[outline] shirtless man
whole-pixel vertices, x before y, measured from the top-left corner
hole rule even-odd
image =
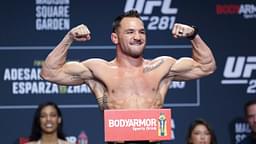
[[[170,84],[174,80],[190,80],[200,78],[213,73],[216,68],[214,56],[209,48],[196,32],[194,28],[190,26],[182,24],[175,24],[172,33],[175,38],[180,38],[185,37],[191,39],[192,47],[192,58],[186,57],[178,59],[168,56],[161,56],[151,60],[143,59],[143,52],[146,45],[146,33],[143,22],[140,17],[137,11],[132,10],[116,18],[113,23],[113,31],[111,35],[111,40],[116,46],[116,56],[113,60],[109,61],[94,58],[79,62],[66,62],[67,53],[69,48],[73,41],[86,41],[91,39],[90,32],[86,26],[82,24],[70,30],[63,39],[51,53],[47,57],[42,67],[41,75],[43,79],[56,83],[64,85],[74,85],[87,84],[97,99],[99,106],[102,110],[107,109],[155,109],[163,107],[165,97]]]
[[[107,109],[119,109],[162,108],[166,94],[170,84],[174,80],[190,80],[200,78],[213,73],[216,68],[214,56],[209,48],[197,33],[191,41],[193,47],[192,50],[192,58],[186,57],[178,59],[168,56],[161,56],[151,60],[143,59],[143,52],[146,45],[146,32],[142,21],[137,11],[132,10],[116,18],[113,24],[113,31],[111,35],[111,40],[116,46],[116,57],[110,61],[94,58],[79,62],[72,61],[67,63],[66,61],[68,50],[73,41],[86,41],[91,39],[89,30],[86,26],[82,24],[75,27],[68,32],[60,43],[50,53],[47,57],[42,67],[41,76],[44,79],[58,84],[67,85],[74,85],[87,84],[97,99],[99,106],[102,110]],[[186,37],[192,36],[196,30],[193,27],[182,24],[175,24],[172,33],[175,38]]]

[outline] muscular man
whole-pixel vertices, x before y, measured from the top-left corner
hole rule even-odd
[[[113,23],[113,31],[111,35],[111,40],[116,46],[116,56],[113,60],[109,61],[94,58],[79,62],[66,62],[68,50],[73,41],[85,41],[90,40],[90,32],[86,26],[82,24],[70,30],[63,39],[51,53],[47,57],[42,67],[41,75],[43,79],[63,85],[74,85],[87,84],[97,99],[99,105],[102,110],[107,109],[139,109],[144,108],[153,109],[160,108],[163,106],[166,94],[170,84],[174,80],[190,80],[200,78],[213,73],[216,68],[214,56],[209,48],[196,32],[194,28],[190,26],[182,24],[175,24],[173,28],[172,35],[176,38],[181,38],[185,37],[191,39],[192,47],[192,58],[186,57],[178,59],[168,56],[161,56],[151,60],[145,59],[143,58],[143,54],[146,44],[146,33],[143,22],[140,18],[140,16],[136,11],[132,10],[116,18]]]
[[[109,61],[94,58],[79,62],[74,61],[70,62],[66,62],[68,50],[73,41],[86,41],[91,39],[90,32],[86,26],[82,24],[70,30],[63,39],[57,46],[47,57],[42,67],[41,76],[44,79],[56,83],[64,85],[74,85],[87,84],[95,95],[99,105],[102,110],[106,109],[155,108],[161,108],[164,102],[165,96],[170,85],[173,80],[188,80],[200,78],[213,73],[216,67],[214,57],[210,49],[197,33],[191,41],[193,47],[192,50],[192,58],[186,57],[178,59],[168,56],[161,56],[151,60],[143,59],[143,52],[146,45],[146,32],[142,21],[137,11],[132,10],[122,15],[117,17],[113,23],[113,31],[111,35],[111,40],[116,46],[116,56],[113,60]],[[182,24],[175,24],[172,33],[175,38],[186,37],[192,36],[195,32],[195,28]]]

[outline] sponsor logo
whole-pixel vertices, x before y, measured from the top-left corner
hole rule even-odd
[[[229,56],[226,61],[223,74],[224,79],[220,82],[223,84],[228,85],[234,84],[241,85],[246,85],[247,87],[246,92],[249,94],[256,94],[256,79],[252,77],[254,75],[252,74],[256,72],[256,56],[236,56],[238,57],[233,56]]]
[[[115,127],[151,127],[149,126],[156,127],[157,125],[157,120],[153,118],[148,119],[150,118],[146,119],[109,119],[108,122],[110,128]]]
[[[132,9],[136,9],[141,15],[142,20],[144,21],[146,25],[145,25],[148,30],[168,30],[172,29],[176,19],[176,14],[178,13],[178,9],[176,8],[172,8],[171,6],[172,0],[126,0],[126,3],[124,9],[125,12],[130,10]],[[160,9],[160,13],[157,13],[155,16],[154,13],[155,11]]]
[[[167,136],[167,126],[166,117],[164,113],[160,113],[160,115],[158,121],[158,136]]]
[[[256,18],[256,5],[254,4],[250,4],[246,3],[248,4],[217,4],[216,7],[216,14],[219,15],[240,15],[245,19],[249,19]]]
[[[173,129],[175,127],[173,125],[172,127],[173,121],[171,118],[171,113],[170,109],[145,109],[137,110],[139,109],[136,109],[132,110],[105,110],[104,113],[105,138],[105,141],[111,141],[120,140],[167,140],[174,139]],[[120,131],[124,131],[121,134]]]

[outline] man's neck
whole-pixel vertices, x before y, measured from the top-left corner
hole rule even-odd
[[[138,57],[133,57],[129,55],[119,51],[118,49],[117,52],[116,58],[115,60],[118,65],[118,66],[125,67],[139,67],[143,65],[144,59],[142,55]]]
[[[143,66],[143,60],[145,60],[141,57],[137,58],[127,57],[116,57],[116,61],[117,65],[121,67],[134,68],[138,68],[142,66]]]
[[[121,49],[117,47],[116,50],[116,55],[115,62],[116,62],[118,66],[122,67],[131,68],[137,68],[143,66],[143,64],[144,60],[143,55],[142,55],[138,57],[134,57],[124,53],[120,50]]]

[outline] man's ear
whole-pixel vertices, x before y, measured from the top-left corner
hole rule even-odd
[[[111,33],[111,39],[114,44],[118,44],[118,37],[116,33]]]

